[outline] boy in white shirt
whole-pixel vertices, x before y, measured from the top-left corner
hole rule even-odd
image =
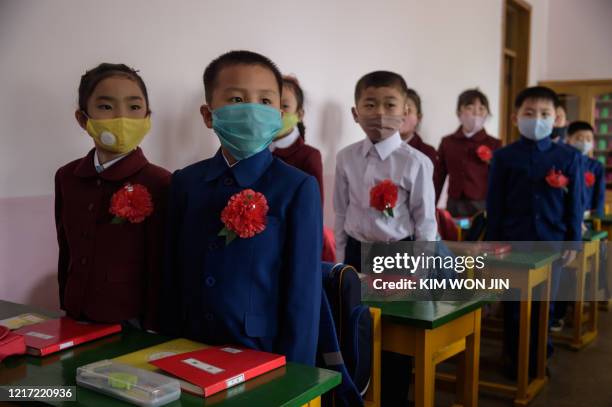
[[[435,192],[433,184],[433,164],[428,157],[401,140],[399,130],[408,112],[407,99],[407,86],[401,75],[386,71],[376,71],[363,76],[357,83],[355,91],[355,105],[352,109],[353,117],[367,135],[365,139],[346,147],[337,154],[334,193],[336,253],[338,261],[361,269],[361,242],[391,242],[411,240],[436,241],[437,225],[435,215]],[[382,352],[382,405],[397,406],[407,405],[411,358],[406,356],[389,352]]]

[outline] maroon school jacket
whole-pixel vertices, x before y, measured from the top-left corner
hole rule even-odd
[[[429,157],[432,162],[434,166],[434,178],[435,180],[435,175],[438,170],[439,161],[437,152],[434,147],[428,144],[423,141],[419,134],[415,133],[408,143],[412,147],[416,149],[424,154]]]
[[[273,152],[274,155],[281,159],[286,163],[295,167],[310,175],[315,177],[319,185],[321,197],[321,202],[323,203],[324,194],[323,187],[323,179],[322,158],[319,150],[306,144],[301,136],[298,139],[290,146],[286,148],[276,148]]]
[[[171,175],[164,169],[149,163],[139,148],[101,173],[96,172],[93,162],[94,149],[83,158],[73,161],[58,170],[55,177],[55,215],[59,252],[58,277],[61,308],[71,317],[111,323],[140,317],[146,329],[155,329],[157,324],[157,306],[163,247],[163,228],[165,220],[166,197]],[[112,224],[113,215],[109,211],[111,196],[127,183],[144,185],[151,194],[154,206],[153,213],[141,223]]]
[[[487,134],[484,129],[469,138],[465,137],[460,126],[455,133],[444,137],[441,142],[438,151],[439,163],[435,178],[436,200],[439,197],[447,175],[449,176],[449,182],[448,197],[453,199],[486,200],[489,164],[479,158],[476,151],[481,145],[485,145],[493,151],[501,147],[501,141]]]

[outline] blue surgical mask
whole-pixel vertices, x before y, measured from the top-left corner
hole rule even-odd
[[[258,153],[267,148],[282,127],[281,114],[279,110],[266,105],[254,103],[240,103],[225,106],[215,109],[212,113],[213,128],[220,140],[222,146],[226,148],[235,159],[240,160],[246,159]]]
[[[519,117],[518,122],[518,127],[521,135],[529,139],[534,141],[538,141],[543,139],[551,135],[554,123],[554,119],[550,117],[546,119],[534,118]]]

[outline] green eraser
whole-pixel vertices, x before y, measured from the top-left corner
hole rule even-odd
[[[138,383],[138,378],[136,375],[125,373],[119,372],[114,373],[108,373],[108,385],[114,388],[121,389],[130,390],[132,386]]]

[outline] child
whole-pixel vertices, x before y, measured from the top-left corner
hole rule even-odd
[[[323,177],[323,172],[321,154],[319,150],[305,143],[305,127],[303,123],[304,111],[304,93],[296,77],[284,76],[281,103],[283,127],[270,146],[274,156],[316,178],[319,185],[322,207],[324,202]],[[334,237],[331,228],[324,227],[322,261],[336,262]]]
[[[339,261],[361,268],[360,242],[392,242],[404,240],[417,240],[432,241],[436,240],[435,198],[432,180],[433,164],[426,156],[402,141],[399,132],[407,111],[406,99],[407,87],[402,77],[396,73],[385,71],[376,71],[365,75],[357,83],[355,90],[355,107],[351,108],[354,119],[366,134],[366,138],[343,149],[337,154],[334,193],[336,252]],[[410,373],[410,358],[401,355],[384,353],[383,358],[383,405],[401,405],[406,404]],[[394,217],[387,217],[379,210],[370,206],[370,192],[375,187],[383,184],[384,180],[390,180],[397,193],[397,204],[391,208]]]
[[[407,112],[404,122],[400,129],[400,135],[403,141],[407,142],[412,147],[429,157],[434,166],[434,174],[436,173],[438,164],[438,154],[434,147],[424,142],[417,132],[419,126],[422,119],[421,99],[417,92],[412,88],[408,88],[406,96]]]
[[[138,146],[150,129],[150,108],[145,84],[136,71],[122,64],[104,63],[82,75],[79,90],[79,107],[75,114],[78,123],[92,137],[95,147],[83,158],[73,161],[59,169],[55,176],[55,217],[59,247],[58,281],[61,308],[72,318],[112,323],[128,321],[133,325],[156,330],[158,296],[166,196],[171,174],[162,168],[149,163]]]
[[[315,177],[319,185],[321,196],[321,202],[323,202],[323,175],[321,154],[319,150],[309,145],[305,144],[305,127],[303,123],[304,111],[304,94],[296,78],[285,76],[283,79],[283,86],[281,104],[281,108],[283,112],[283,127],[271,145],[271,150],[275,156],[281,159],[285,162]]]
[[[479,89],[469,89],[459,95],[457,105],[457,115],[461,123],[456,132],[443,138],[438,149],[439,163],[435,184],[436,190],[436,201],[440,197],[447,175],[449,176],[447,209],[455,217],[469,217],[485,209],[487,193],[487,180],[491,153],[502,145],[500,140],[488,135],[483,125],[490,114],[488,98]]]
[[[603,165],[598,161],[590,157],[594,146],[594,132],[592,127],[589,123],[582,121],[575,121],[570,124],[567,130],[567,143],[580,151],[583,154],[585,195],[585,210],[590,210],[593,216],[600,218],[604,215],[605,197],[605,171]]]
[[[556,241],[577,242],[581,241],[581,225],[583,213],[582,198],[583,179],[581,171],[580,154],[575,150],[552,142],[550,137],[555,119],[556,94],[551,89],[544,87],[532,87],[524,90],[517,95],[512,120],[518,126],[521,136],[519,140],[495,152],[491,165],[487,201],[487,240],[500,241]],[[518,341],[518,303],[505,302],[504,325],[509,374],[516,373]],[[553,263],[551,290],[551,311],[559,281],[560,268],[574,260],[576,254],[575,250],[565,250],[560,261]],[[536,372],[537,324],[533,324],[530,354],[530,372]],[[550,181],[550,175],[554,172],[568,178],[567,193],[560,184]],[[538,318],[540,302],[533,302],[532,318]]]
[[[231,51],[212,61],[204,72],[205,104],[200,108],[206,127],[214,129],[222,145],[214,156],[175,172],[171,182],[161,331],[176,336],[182,335],[211,345],[231,343],[264,351],[284,354],[289,361],[314,365],[317,344],[321,298],[321,258],[322,216],[320,194],[316,179],[273,157],[268,147],[281,128],[281,101],[282,77],[276,65],[266,57],[249,51]]]
[[[565,109],[561,102],[558,100],[555,110],[556,118],[554,123],[553,130],[551,136],[551,141],[558,143],[565,143],[567,134],[568,127],[568,123]]]

